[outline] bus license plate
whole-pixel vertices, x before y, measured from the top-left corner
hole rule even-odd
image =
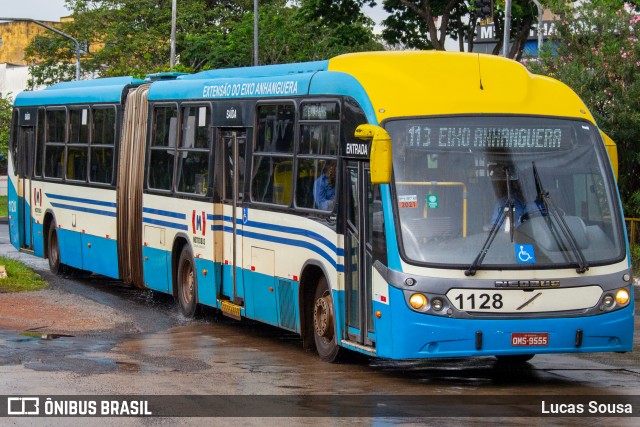
[[[511,342],[512,346],[547,346],[549,342],[549,333],[511,333]]]

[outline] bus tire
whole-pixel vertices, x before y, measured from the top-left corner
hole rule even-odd
[[[56,223],[54,219],[50,224],[47,235],[47,246],[48,260],[50,271],[55,274],[59,275],[63,273],[63,267],[60,261],[60,253],[57,232]]]
[[[508,364],[521,364],[527,362],[532,359],[536,355],[532,354],[524,354],[520,355],[497,355],[495,356],[499,363]]]
[[[331,294],[329,290],[326,278],[323,275],[318,281],[314,295],[313,314],[313,325],[316,350],[322,361],[333,363],[338,362],[344,351],[337,343],[337,339],[335,331],[335,322],[334,307]]]
[[[181,314],[187,318],[194,318],[197,306],[197,276],[191,248],[188,245],[183,248],[178,262],[177,273],[177,291],[178,307]]]

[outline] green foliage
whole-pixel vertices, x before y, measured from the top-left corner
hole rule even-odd
[[[617,143],[619,158],[619,185],[626,215],[636,217],[640,216],[640,176],[638,172],[640,165],[640,43],[638,43],[640,23],[640,9],[636,6],[617,0],[593,0],[572,8],[559,1],[553,8],[561,18],[557,25],[557,43],[546,48],[540,62],[529,62],[529,68],[533,71],[559,79],[575,90],[589,108],[600,128]]]
[[[382,33],[383,39],[390,44],[417,49],[428,49],[445,50],[445,40],[447,36],[459,42],[458,47],[460,51],[465,51],[464,40],[467,40],[467,51],[473,51],[473,39],[478,20],[479,0],[383,0],[384,9],[391,15],[382,22],[385,27]],[[537,15],[537,7],[529,0],[514,0],[512,6],[511,34],[512,47],[509,53],[510,58],[519,58],[521,54],[530,29]],[[504,32],[504,1],[496,0],[494,4],[493,15],[496,31],[497,43],[493,54],[498,54],[501,46]]]
[[[11,292],[34,291],[45,288],[48,284],[44,279],[32,270],[20,262],[15,260],[4,257],[0,257],[0,265],[4,265],[8,276],[0,279],[0,292]]]
[[[3,158],[3,160],[0,160],[0,166],[6,164],[6,160],[8,155],[8,146],[9,142],[10,128],[12,113],[12,100],[9,96],[5,98],[0,98],[0,154]]]
[[[73,22],[62,23],[61,30],[80,40],[91,41],[93,47],[82,56],[82,73],[103,76],[131,75],[142,78],[149,73],[169,70],[171,18],[171,0],[66,0],[67,7],[72,11]],[[373,33],[373,23],[361,13],[347,17],[343,15],[311,16],[317,0],[302,0],[301,6],[282,0],[262,0],[259,11],[259,63],[266,64],[311,60],[351,51],[382,49]],[[177,65],[173,70],[189,72],[225,67],[253,65],[253,2],[245,0],[180,0],[177,7],[176,53]],[[31,69],[33,84],[48,84],[73,78],[75,71],[73,60],[75,54],[69,41],[54,34],[48,33],[34,39],[24,54],[28,60],[36,63]]]

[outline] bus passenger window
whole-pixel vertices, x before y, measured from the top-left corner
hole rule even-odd
[[[296,206],[300,208],[315,209],[329,212],[334,209],[336,194],[336,161],[340,132],[340,105],[337,101],[303,102],[300,108],[299,134],[300,138],[297,150],[298,170],[296,182]]]
[[[47,109],[46,114],[45,149],[45,177],[61,179],[64,177],[65,153],[66,131],[66,111],[63,109]]]
[[[87,175],[88,148],[89,130],[89,111],[86,107],[81,109],[71,109],[69,112],[69,144],[67,147],[67,155],[66,178],[70,180],[81,181],[86,181]]]
[[[178,152],[178,186],[177,190],[180,192],[202,195],[206,195],[208,189],[210,136],[209,127],[209,107],[205,106],[188,106],[182,108],[182,120],[183,124],[181,146]]]
[[[289,206],[291,199],[293,164],[294,128],[295,114],[293,105],[259,105],[257,109],[258,125],[253,161],[251,193],[252,201],[277,204]]]
[[[162,106],[154,108],[150,153],[148,166],[148,186],[153,189],[166,190],[171,190],[174,167],[175,152],[178,133],[178,113],[177,106]]]
[[[35,158],[35,163],[34,176],[39,177],[42,175],[43,163],[43,157],[45,138],[45,108],[39,108],[37,115],[37,126]]]
[[[96,108],[92,110],[92,133],[90,145],[90,174],[89,178],[91,182],[109,184],[113,182],[114,164],[115,126],[116,114],[115,108]]]

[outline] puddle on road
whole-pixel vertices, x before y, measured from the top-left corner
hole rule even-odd
[[[70,338],[74,337],[73,335],[58,333],[46,333],[29,331],[25,331],[19,334],[26,338],[22,339],[17,339],[16,342],[21,342],[37,340],[53,340],[61,338]]]
[[[223,379],[227,393],[242,392],[252,386],[265,393],[282,392],[315,393],[319,391],[338,389],[345,393],[378,393],[384,388],[385,393],[448,392],[502,392],[514,387],[541,394],[581,390],[586,395],[603,384],[629,386],[632,379],[580,360],[551,355],[537,357],[532,362],[514,366],[502,366],[493,358],[480,358],[396,361],[362,359],[338,365],[326,365],[314,353],[303,350],[299,338],[294,334],[264,325],[221,321],[205,322],[195,321],[156,333],[101,336],[75,336],[26,330],[22,334],[0,333],[0,364],[22,365],[36,371],[65,371],[88,375],[104,373],[150,373],[170,376],[174,373],[201,372],[210,377]]]

